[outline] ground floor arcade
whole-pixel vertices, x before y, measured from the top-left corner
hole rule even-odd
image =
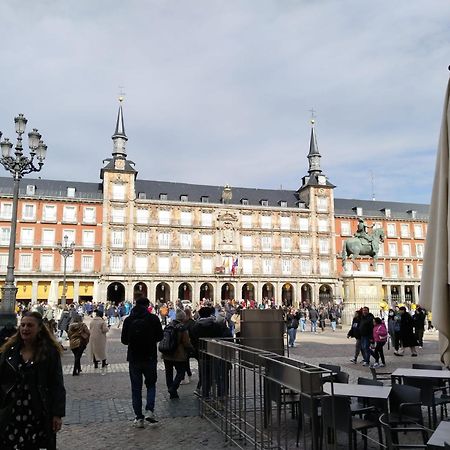
[[[336,294],[336,284],[331,280],[259,280],[255,279],[247,280],[238,280],[237,279],[191,279],[181,280],[177,279],[151,280],[144,280],[140,281],[111,279],[100,281],[99,292],[102,301],[110,301],[116,303],[126,300],[132,300],[141,295],[147,296],[154,303],[176,302],[178,299],[190,301],[194,306],[204,299],[217,303],[223,300],[254,300],[258,303],[264,300],[274,300],[276,304],[281,304],[298,306],[302,301],[317,304],[335,300]]]

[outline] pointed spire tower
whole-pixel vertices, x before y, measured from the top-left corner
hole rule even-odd
[[[319,152],[317,142],[315,130],[315,120],[313,117],[311,120],[311,126],[310,147],[309,152],[307,157],[309,162],[309,168],[308,172],[310,175],[317,174],[321,173],[322,171],[320,167],[320,160],[321,156]]]
[[[119,100],[119,107],[116,125],[115,131],[112,137],[113,143],[113,151],[112,155],[114,159],[119,158],[126,159],[126,150],[125,146],[128,139],[125,132],[122,104],[124,97],[120,95]]]
[[[332,188],[336,187],[329,182],[325,174],[323,174],[321,167],[321,157],[318,148],[315,126],[314,114],[310,121],[311,125],[309,152],[307,156],[309,164],[308,175],[302,177],[302,182],[301,186],[298,190],[297,193],[299,200],[308,205],[310,201],[310,188],[314,188],[318,187],[323,188]]]
[[[104,179],[105,171],[119,171],[125,173],[133,173],[135,177],[138,173],[134,168],[134,162],[127,159],[126,144],[128,138],[125,132],[122,103],[124,99],[122,93],[119,97],[119,106],[115,130],[114,134],[112,135],[113,145],[112,158],[105,159],[103,162],[107,162],[106,166],[101,169],[100,174],[101,179]]]

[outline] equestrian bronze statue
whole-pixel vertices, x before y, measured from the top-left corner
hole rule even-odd
[[[355,260],[359,256],[371,256],[373,260],[372,265],[375,270],[378,253],[380,247],[380,243],[384,241],[384,230],[381,228],[374,229],[370,235],[368,232],[368,228],[374,228],[366,225],[363,219],[360,218],[359,221],[357,230],[354,237],[347,239],[343,242],[342,257],[342,265],[345,269],[345,263],[348,257],[350,257],[353,263],[359,268],[359,266]]]

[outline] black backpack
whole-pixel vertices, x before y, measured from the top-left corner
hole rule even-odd
[[[177,347],[178,343],[178,334],[177,329],[173,324],[168,324],[163,331],[163,337],[158,346],[159,351],[163,354],[169,355],[174,353]]]
[[[137,350],[148,346],[150,334],[149,329],[149,324],[144,316],[143,318],[134,319],[130,325],[129,334],[129,346],[133,349]]]

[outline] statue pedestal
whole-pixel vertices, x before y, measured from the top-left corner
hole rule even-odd
[[[351,325],[355,311],[365,306],[369,307],[370,312],[376,316],[379,309],[379,305],[383,298],[382,278],[382,274],[378,272],[371,272],[356,271],[354,272],[345,272],[342,274],[344,295],[343,300],[344,309],[342,316],[342,321],[344,325]]]

